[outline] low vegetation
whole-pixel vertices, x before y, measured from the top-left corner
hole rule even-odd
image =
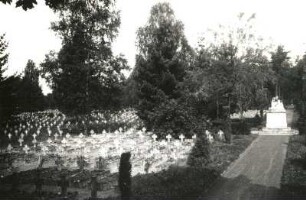
[[[282,195],[287,196],[297,197],[306,195],[306,154],[305,135],[294,135],[296,136],[291,136],[288,146],[287,152],[287,156],[285,162],[283,170],[283,174],[281,182],[281,189]]]

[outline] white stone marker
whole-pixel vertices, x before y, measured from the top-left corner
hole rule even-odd
[[[224,140],[224,132],[220,129],[217,134],[218,134],[218,136],[220,140]]]
[[[179,137],[181,141],[182,144],[183,142],[185,137],[182,133]]]
[[[11,140],[12,134],[10,132],[8,135],[9,140]]]
[[[23,149],[23,152],[24,150],[27,155],[28,153],[28,152],[30,149],[27,145],[26,143]]]
[[[21,147],[24,140],[21,138],[20,137],[18,141],[20,144]]]
[[[193,140],[196,140],[197,137],[195,133],[192,137]]]
[[[12,151],[13,147],[12,148],[11,144],[8,144],[7,151],[10,153]]]
[[[210,134],[208,134],[208,139],[209,143],[212,143],[214,140],[212,135]]]
[[[155,142],[156,142],[157,136],[156,134],[153,134],[152,137],[154,141]]]
[[[169,143],[172,137],[169,133],[166,137],[168,143]]]

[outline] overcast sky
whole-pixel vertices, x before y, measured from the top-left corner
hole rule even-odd
[[[285,46],[285,49],[291,51],[290,56],[293,58],[306,52],[306,14],[305,10],[306,6],[306,1],[302,0],[199,0],[168,0],[175,12],[176,17],[184,23],[185,27],[185,34],[190,44],[195,47],[199,37],[204,34],[208,28],[216,27],[216,24],[231,25],[239,13],[243,12],[249,15],[256,12],[256,27],[257,33],[267,39],[272,40],[275,45],[281,44]],[[49,8],[45,6],[42,0],[38,0],[38,5],[33,9],[26,12],[19,8],[17,8],[0,3],[0,33],[6,33],[6,38],[9,43],[8,51],[10,52],[8,75],[16,72],[22,72],[28,59],[32,59],[38,65],[44,59],[44,55],[51,50],[60,50],[61,42],[57,36],[49,29],[51,21],[56,20],[56,16]],[[136,50],[135,45],[137,28],[145,24],[149,16],[151,7],[162,0],[117,0],[117,7],[121,12],[121,25],[119,34],[114,46],[114,51],[116,54],[123,53],[128,60],[130,66],[133,67],[135,63],[135,56]],[[42,84],[44,93],[49,91],[44,84]]]

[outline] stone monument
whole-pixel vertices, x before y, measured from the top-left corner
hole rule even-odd
[[[266,115],[266,127],[261,130],[256,134],[265,135],[289,135],[298,134],[298,131],[291,128],[287,126],[287,115],[286,110],[282,102],[279,98],[280,97],[276,96],[272,98],[272,99],[270,108],[267,110]]]
[[[271,102],[271,106],[267,112],[266,115],[266,128],[287,128],[287,122],[286,111],[282,102],[278,97],[278,96],[274,97],[273,97]]]

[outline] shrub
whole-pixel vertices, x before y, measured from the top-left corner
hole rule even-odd
[[[131,154],[130,152],[126,152],[121,154],[119,170],[119,177],[118,184],[121,194],[121,198],[124,199],[129,199],[131,196],[131,165],[130,160]]]
[[[247,135],[251,133],[251,128],[249,124],[246,120],[238,120],[240,121],[236,121],[232,122],[231,126],[232,130],[232,133],[235,135]]]
[[[191,107],[183,103],[181,103],[175,100],[170,100],[162,104],[153,110],[155,111],[150,114],[150,118],[152,122],[151,126],[155,134],[157,134],[159,138],[164,138],[169,132],[173,136],[177,138],[183,133],[187,138],[191,138],[194,133],[200,134],[206,127],[206,123],[205,119],[204,119],[199,116],[197,116]]]
[[[188,158],[187,163],[189,166],[198,167],[202,168],[207,166],[207,165],[210,161],[210,148],[209,143],[207,139],[203,134],[202,136],[198,137],[194,146]]]

